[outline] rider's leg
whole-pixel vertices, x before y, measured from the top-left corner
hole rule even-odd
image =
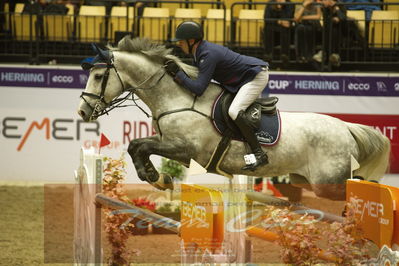
[[[238,127],[251,148],[256,158],[256,162],[254,164],[244,167],[243,170],[254,170],[258,166],[263,165],[268,163],[268,159],[266,154],[263,151],[258,141],[254,130],[251,126],[246,123],[244,116],[245,111],[259,96],[263,90],[266,86],[269,78],[268,70],[265,68],[263,71],[259,72],[255,78],[250,82],[241,87],[234,99],[229,109],[229,114]]]
[[[244,111],[241,110],[238,115],[235,121],[236,124],[240,130],[245,139],[248,143],[252,151],[255,156],[256,160],[253,164],[247,165],[242,168],[242,170],[253,170],[257,167],[268,163],[268,157],[266,153],[262,150],[260,143],[259,143],[254,130],[249,124],[248,126],[246,119],[244,118],[245,114]]]

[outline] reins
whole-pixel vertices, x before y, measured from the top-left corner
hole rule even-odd
[[[80,96],[92,110],[91,118],[97,118],[105,114],[109,114],[110,111],[116,108],[121,108],[130,106],[134,106],[139,108],[148,118],[152,117],[153,120],[156,121],[157,125],[160,135],[162,134],[159,124],[160,119],[168,115],[169,115],[181,112],[191,111],[199,114],[211,120],[212,122],[213,118],[212,117],[202,112],[195,109],[196,99],[197,101],[197,96],[194,97],[191,107],[183,108],[172,110],[166,111],[162,113],[157,117],[149,115],[142,107],[138,105],[134,96],[137,90],[143,89],[148,90],[154,88],[161,80],[165,76],[166,72],[165,69],[158,79],[152,84],[148,87],[144,88],[143,86],[150,80],[156,76],[160,71],[166,67],[166,65],[164,65],[160,68],[153,74],[146,78],[135,87],[130,88],[126,89],[118,71],[116,67],[115,67],[113,54],[111,52],[111,57],[108,63],[96,63],[91,67],[102,68],[106,68],[101,84],[101,91],[99,95],[93,93],[83,92]],[[122,86],[122,93],[128,92],[125,96],[119,97],[113,100],[108,103],[105,100],[105,90],[107,86],[109,75],[111,69],[114,70]],[[86,99],[84,96],[90,97],[96,99],[97,100],[93,107]],[[121,105],[126,101],[129,100],[130,96],[134,104]],[[106,105],[104,109],[102,109],[102,105]]]
[[[102,79],[100,96],[94,93],[82,92],[80,96],[92,110],[91,118],[97,118],[105,114],[109,114],[110,111],[116,108],[121,108],[131,106],[135,106],[139,108],[147,117],[151,117],[142,107],[138,105],[134,96],[134,91],[138,89],[144,84],[153,78],[159,71],[159,70],[152,75],[151,75],[139,84],[136,88],[132,88],[126,89],[118,71],[114,64],[113,53],[109,63],[98,63],[93,65],[93,67],[102,68],[107,68]],[[122,86],[122,93],[128,92],[125,96],[117,98],[108,103],[105,100],[105,91],[109,77],[110,69],[114,69],[120,82]],[[97,100],[93,107],[86,99],[84,96],[90,97],[96,99]],[[156,82],[147,89],[151,89],[163,78],[166,73],[164,70],[162,74]],[[130,95],[132,100],[134,103],[134,105],[129,104],[127,105],[122,105],[125,101],[129,100]],[[104,103],[105,107],[103,110],[100,106]]]

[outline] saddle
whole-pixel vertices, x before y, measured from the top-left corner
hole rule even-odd
[[[219,166],[222,161],[232,139],[240,141],[245,141],[245,140],[237,126],[228,114],[228,110],[235,96],[235,95],[225,90],[217,97],[213,106],[212,116],[214,128],[223,136],[217,147],[215,149],[208,163],[205,168],[211,172],[216,172],[226,176],[232,176],[232,175],[221,170]],[[276,107],[278,101],[278,97],[270,97],[258,99],[245,111],[245,117],[247,121],[254,129],[259,143],[263,145],[274,145],[278,142],[280,134],[280,125],[281,125],[279,113]]]
[[[252,126],[255,131],[260,143],[266,145],[274,145],[278,140],[280,132],[280,122],[279,113],[276,107],[279,98],[272,96],[274,97],[263,98],[259,98],[251,105],[246,109],[245,116],[248,124]],[[244,139],[240,131],[228,114],[228,110],[235,96],[235,95],[224,90],[215,101],[212,116],[214,120],[214,127],[223,135],[230,134],[233,139],[243,141]]]

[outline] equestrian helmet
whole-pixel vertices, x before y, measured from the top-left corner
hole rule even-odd
[[[176,30],[175,37],[172,41],[188,40],[189,39],[202,40],[204,35],[203,32],[201,25],[196,22],[192,21],[185,21],[178,25],[178,26]]]

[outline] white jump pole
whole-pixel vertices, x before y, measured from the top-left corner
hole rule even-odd
[[[103,166],[103,157],[99,154],[95,153],[94,148],[87,150],[81,147],[80,154],[80,163],[78,168],[75,172],[74,205],[75,216],[74,227],[74,265],[101,265],[102,261],[101,234],[101,206],[95,204],[95,195],[102,192]]]

